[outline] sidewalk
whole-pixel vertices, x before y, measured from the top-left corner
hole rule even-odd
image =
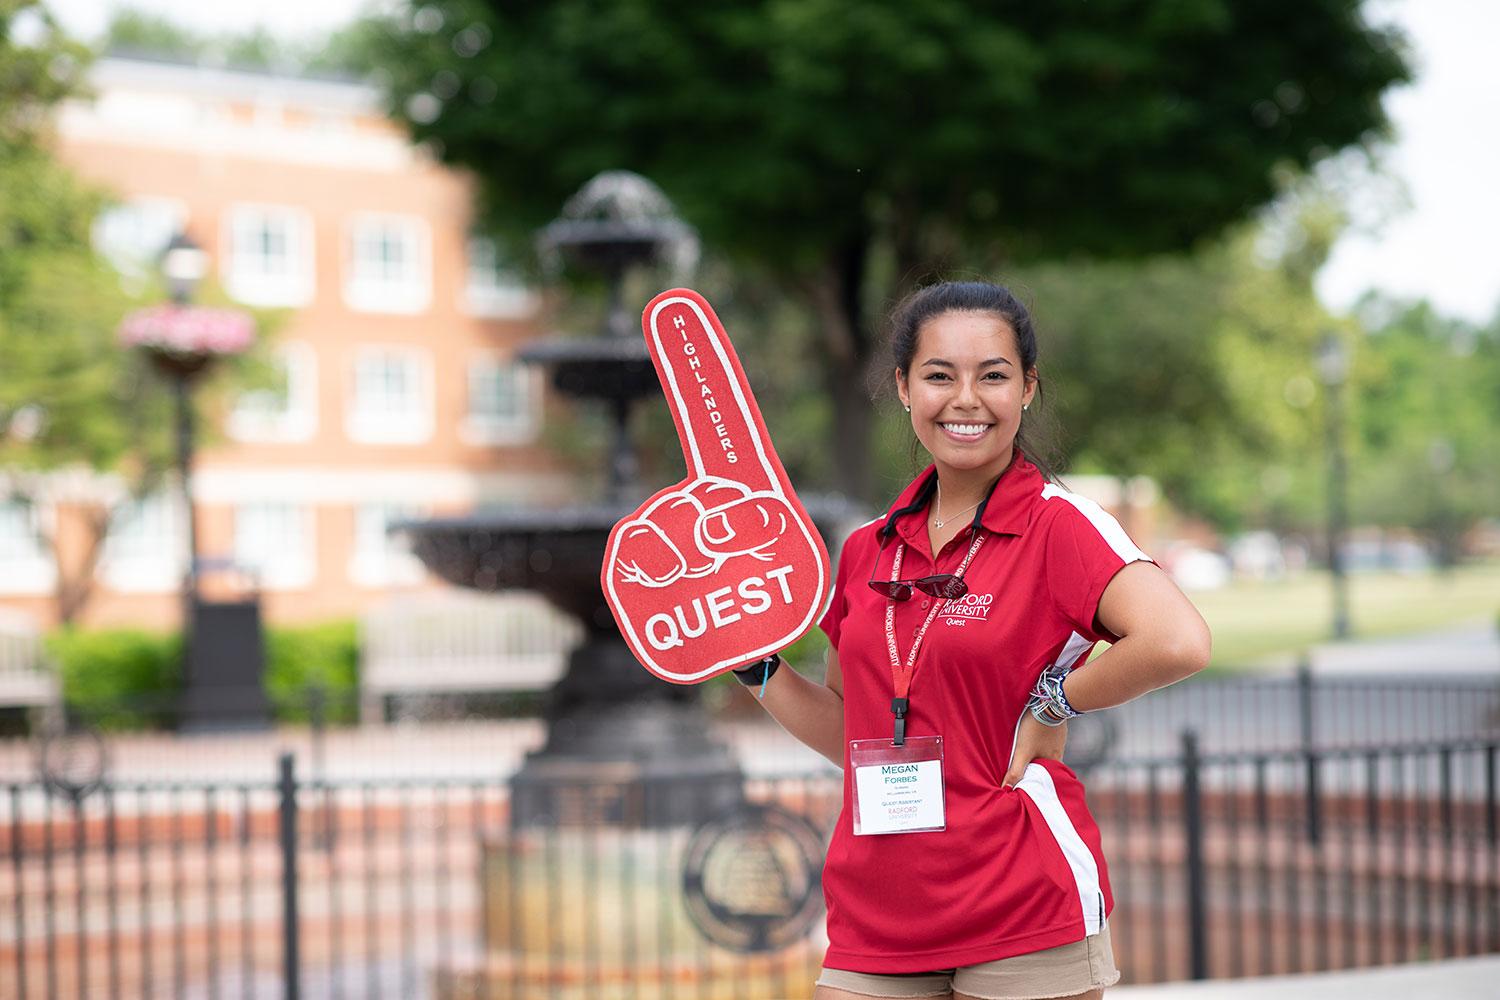
[[[1323,642],[1309,651],[1314,673],[1321,676],[1356,675],[1410,676],[1431,674],[1500,677],[1500,631],[1492,617],[1431,631],[1392,637],[1357,639],[1343,643]],[[1296,666],[1297,656],[1288,652],[1260,661],[1255,665],[1268,671],[1292,671]]]
[[[1500,995],[1500,956],[1483,957],[1300,976],[1283,976],[1111,988],[1105,992],[1109,1000],[1299,1000],[1304,997],[1319,1000],[1493,1000]]]

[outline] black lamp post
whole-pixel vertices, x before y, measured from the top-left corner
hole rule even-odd
[[[153,363],[168,377],[173,389],[176,414],[176,457],[186,526],[187,564],[183,585],[184,623],[189,620],[197,590],[198,549],[195,510],[190,484],[195,430],[191,400],[191,382],[208,364],[212,356],[206,353],[169,357],[157,352],[152,354]],[[184,233],[177,233],[170,241],[161,257],[161,271],[173,303],[180,308],[187,308],[208,266],[208,254]]]
[[[1327,505],[1327,554],[1332,590],[1332,631],[1334,639],[1347,639],[1351,634],[1348,583],[1343,554],[1343,541],[1348,528],[1347,483],[1347,454],[1344,445],[1343,422],[1343,389],[1348,377],[1349,355],[1343,340],[1336,332],[1328,331],[1320,339],[1317,351],[1317,370],[1325,388],[1324,401],[1325,431],[1329,463]]]
[[[256,330],[251,316],[237,310],[191,306],[194,291],[208,269],[208,255],[185,234],[177,234],[161,256],[161,271],[170,295],[171,303],[134,311],[121,323],[120,340],[141,351],[171,386],[175,402],[176,462],[186,524],[187,564],[182,586],[185,684],[181,724],[186,729],[261,727],[269,722],[269,707],[260,683],[264,659],[258,599],[206,600],[200,591],[201,562],[191,484],[194,446],[194,422],[191,394],[195,380],[221,357],[243,352],[252,345]]]

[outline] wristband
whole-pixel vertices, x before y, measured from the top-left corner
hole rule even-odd
[[[778,653],[772,653],[764,658],[756,661],[745,667],[731,670],[735,677],[743,684],[747,686],[762,685],[774,674],[781,664],[781,659]]]
[[[1050,727],[1056,727],[1081,714],[1071,706],[1063,690],[1063,680],[1069,673],[1069,669],[1053,665],[1044,670],[1036,682],[1027,704],[1027,709],[1038,722]]]

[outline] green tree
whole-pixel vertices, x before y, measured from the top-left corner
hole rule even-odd
[[[1207,0],[973,4],[952,0],[876,0],[853,7],[824,0],[791,0],[728,7],[663,1],[622,4],[580,0],[528,3],[449,0],[416,4],[386,22],[390,107],[449,162],[472,169],[482,182],[488,217],[498,230],[522,237],[554,214],[564,198],[600,169],[636,169],[659,183],[711,245],[772,275],[811,315],[835,429],[826,439],[841,486],[869,496],[869,413],[860,376],[876,353],[875,314],[893,293],[935,269],[1023,263],[1076,254],[1129,256],[1182,250],[1242,219],[1274,194],[1273,166],[1301,168],[1384,129],[1380,94],[1408,76],[1397,37],[1365,23],[1358,0]]]
[[[1351,488],[1353,511],[1360,522],[1414,529],[1430,543],[1441,566],[1451,566],[1459,560],[1463,535],[1481,518],[1500,513],[1500,318],[1483,328],[1439,315],[1428,303],[1391,303],[1371,297],[1360,310],[1371,318],[1369,334],[1361,340],[1353,374],[1355,420]]]
[[[87,538],[81,556],[71,561],[59,548],[53,524],[39,526],[58,559],[57,608],[61,621],[75,620],[92,593],[95,568],[111,521],[121,504],[158,488],[171,461],[171,404],[160,379],[138,357],[118,346],[115,330],[131,302],[118,275],[91,247],[91,224],[108,203],[108,194],[85,185],[56,162],[47,148],[45,127],[60,100],[80,89],[88,51],[65,37],[41,6],[29,0],[0,0],[0,187],[0,499],[41,508],[61,502],[80,508]],[[264,361],[257,356],[230,367],[219,381],[220,391],[260,384],[268,377]],[[101,488],[97,479],[81,493],[69,471],[111,474],[119,489]]]

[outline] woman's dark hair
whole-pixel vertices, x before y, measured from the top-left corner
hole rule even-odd
[[[1005,321],[1014,332],[1021,359],[1021,370],[1029,377],[1037,363],[1038,347],[1034,324],[1029,311],[1011,291],[1003,286],[981,281],[947,281],[920,288],[907,295],[893,310],[891,320],[890,350],[894,366],[908,375],[916,353],[921,328],[929,320],[950,312],[992,313]],[[1057,477],[1051,466],[1049,448],[1042,444],[1036,426],[1037,420],[1028,414],[1023,416],[1014,443],[1024,457],[1035,465],[1047,480],[1056,481]],[[1038,375],[1034,410],[1039,410],[1042,402],[1042,382]],[[913,438],[912,454],[915,465],[917,441]],[[882,381],[888,383],[888,373]]]

